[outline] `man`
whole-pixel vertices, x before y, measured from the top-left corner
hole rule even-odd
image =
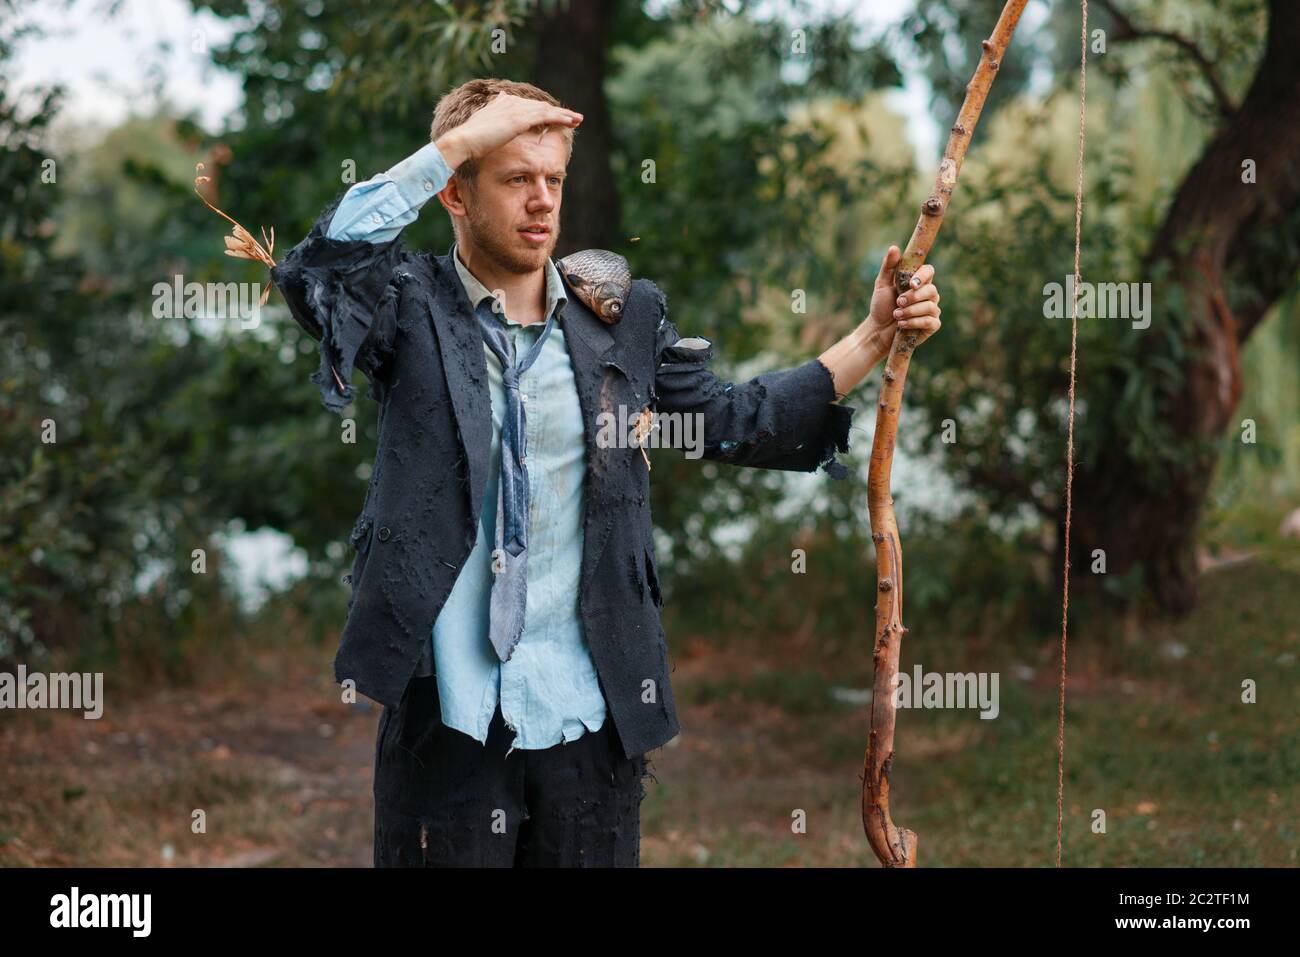
[[[336,678],[383,704],[375,754],[375,865],[636,866],[639,862],[639,811],[647,752],[676,736],[679,726],[669,678],[650,519],[648,466],[638,445],[597,440],[602,417],[635,418],[646,409],[700,416],[704,457],[737,465],[847,475],[834,453],[845,450],[852,409],[836,404],[884,357],[897,327],[928,337],[940,325],[931,267],[920,269],[913,290],[895,301],[892,273],[900,252],[891,248],[879,273],[869,318],[816,359],[733,386],[711,373],[712,343],[680,337],[653,282],[635,279],[618,322],[610,325],[583,303],[552,260],[573,134],[583,118],[532,85],[479,79],[452,90],[437,105],[429,144],[381,176],[353,186],[272,273],[296,320],[321,342],[321,369],[315,375],[327,407],[340,411],[352,400],[351,371],[362,369],[379,404],[379,444],[365,502],[353,532],[353,595],[335,664]],[[444,257],[401,251],[397,236],[435,194],[451,217],[457,242]]]

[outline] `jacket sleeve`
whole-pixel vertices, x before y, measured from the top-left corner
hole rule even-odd
[[[656,343],[655,392],[658,412],[700,413],[704,437],[702,457],[734,465],[811,472],[822,466],[833,479],[844,479],[850,472],[835,458],[836,452],[848,452],[848,433],[855,408],[835,404],[833,376],[817,357],[793,368],[761,374],[740,385],[721,381],[709,368],[713,355],[713,344],[702,338],[682,339],[673,323],[666,318],[663,294],[656,288],[660,306]]]
[[[338,199],[320,215],[308,236],[285,256],[282,262],[271,270],[272,281],[284,297],[296,322],[320,343],[321,365],[311,379],[318,384],[325,406],[338,413],[356,397],[350,376],[354,368],[360,369],[371,382],[371,396],[381,398],[396,342],[397,312],[401,274],[398,267],[404,257],[399,238],[383,243],[329,239],[326,233],[338,205]]]

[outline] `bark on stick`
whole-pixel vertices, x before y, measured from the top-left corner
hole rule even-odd
[[[893,506],[890,479],[903,391],[911,356],[920,339],[915,332],[896,332],[885,366],[870,459],[868,501],[877,572],[875,636],[873,654],[875,671],[868,742],[863,769],[862,814],[865,834],[877,857],[885,867],[915,867],[918,840],[915,833],[894,824],[889,810],[890,772],[894,757],[896,714],[895,698],[901,639],[907,630],[902,623],[903,581],[902,550]],[[982,43],[982,55],[947,143],[933,191],[922,207],[920,218],[896,269],[896,288],[900,293],[909,290],[911,277],[925,261],[939,231],[975,126],[1027,0],[1008,0],[990,37]]]

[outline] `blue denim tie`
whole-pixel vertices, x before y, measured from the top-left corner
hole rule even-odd
[[[475,311],[485,343],[501,361],[505,393],[505,410],[501,440],[501,471],[498,485],[497,514],[492,566],[494,573],[490,609],[489,637],[501,661],[509,660],[522,634],[526,605],[527,528],[529,509],[529,484],[526,463],[526,418],[520,390],[520,377],[536,360],[555,323],[554,312],[548,317],[544,328],[521,362],[516,364],[514,343],[508,336],[500,319],[492,312],[490,301],[485,299]]]

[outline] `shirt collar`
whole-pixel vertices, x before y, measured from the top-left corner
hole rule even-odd
[[[468,269],[459,259],[458,246],[454,241],[451,248],[451,257],[463,286],[472,306],[476,309],[483,300],[494,298],[493,292],[485,287]],[[545,274],[546,304],[545,317],[555,314],[558,322],[561,318],[557,311],[561,305],[567,303],[567,297],[559,273],[552,260],[547,258]],[[496,312],[507,324],[522,325],[505,316],[504,311]]]

